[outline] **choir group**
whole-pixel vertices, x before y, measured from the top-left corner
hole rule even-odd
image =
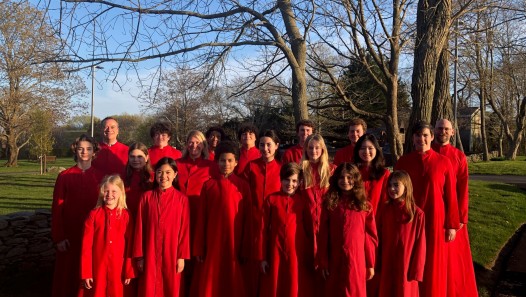
[[[280,158],[278,151],[280,141],[275,131],[267,130],[258,135],[258,129],[250,124],[243,125],[237,133],[239,143],[227,140],[221,127],[211,127],[205,135],[198,130],[189,133],[182,153],[170,145],[171,127],[161,121],[153,125],[149,132],[154,144],[150,149],[140,142],[127,146],[117,141],[119,126],[113,117],[102,120],[103,139],[100,143],[83,134],[72,145],[76,165],[60,173],[54,189],[52,211],[52,236],[57,250],[52,297],[91,296],[232,296],[236,297],[297,296],[421,296],[425,297],[478,296],[467,230],[468,212],[468,175],[465,155],[449,143],[454,131],[449,120],[439,120],[434,128],[426,123],[418,123],[412,130],[414,150],[400,158],[391,173],[385,166],[382,150],[375,136],[367,133],[366,123],[360,119],[350,120],[348,132],[349,145],[337,151],[332,164],[324,141],[312,121],[302,120],[296,126],[298,144],[286,150]]]

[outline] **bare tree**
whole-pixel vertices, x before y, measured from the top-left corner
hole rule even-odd
[[[54,122],[63,119],[72,108],[71,98],[83,91],[83,85],[76,76],[64,72],[65,66],[54,63],[42,64],[44,60],[54,59],[60,55],[60,41],[54,37],[54,33],[44,21],[43,13],[25,2],[15,2],[5,1],[0,3],[0,128],[0,137],[6,139],[8,160],[5,166],[16,166],[19,152],[30,140],[30,129],[36,118],[31,116],[31,112],[38,109],[52,113]]]

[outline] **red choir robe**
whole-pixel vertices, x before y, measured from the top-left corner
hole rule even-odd
[[[80,288],[78,297],[87,296],[103,297],[110,296],[120,297],[124,296],[124,280],[134,278],[135,273],[132,267],[131,258],[131,248],[133,232],[133,221],[126,209],[123,209],[119,215],[117,208],[111,210],[104,206],[101,206],[91,211],[85,222],[82,243],[81,272],[81,279],[93,278],[93,285],[92,289]]]
[[[448,243],[449,249],[448,278],[448,296],[478,297],[478,292],[474,270],[469,238],[467,227],[468,219],[468,209],[469,203],[468,182],[469,178],[467,161],[463,152],[449,144],[442,146],[434,142],[431,147],[437,152],[449,158],[453,167],[453,170],[456,174],[456,189],[460,223],[465,225],[457,231],[456,238],[453,242]]]
[[[240,155],[239,159],[238,164],[235,169],[235,173],[241,177],[244,173],[245,168],[248,163],[261,157],[261,153],[258,148],[254,146],[249,149],[248,150],[242,147],[240,149]]]
[[[128,186],[127,184],[125,189],[126,195],[126,202],[128,210],[132,218],[135,219],[139,204],[141,196],[147,191],[152,189],[147,188],[143,188],[140,183],[142,176],[141,177],[142,171],[133,171]],[[152,175],[151,181],[153,178],[153,172]]]
[[[413,186],[416,205],[422,209],[425,215],[426,251],[426,261],[423,281],[420,286],[420,295],[428,297],[447,297],[447,273],[448,247],[446,241],[446,229],[459,229],[458,207],[455,188],[455,178],[452,166],[448,158],[439,154],[432,150],[428,150],[424,154],[414,151],[401,157],[397,163],[394,169],[407,171],[411,178]]]
[[[303,152],[303,147],[298,144],[289,148],[284,152],[282,157],[281,158],[282,165],[288,164],[289,163],[294,162],[299,164],[302,158]]]
[[[117,142],[111,146],[105,143],[101,142],[99,145],[99,150],[96,155],[92,163],[93,166],[105,175],[118,174],[123,178],[125,177],[125,170],[128,159],[128,151],[129,149],[127,145]]]
[[[377,221],[377,223],[379,219],[379,215],[377,211],[379,206],[385,203],[388,199],[387,190],[388,183],[387,183],[390,173],[389,169],[384,169],[384,173],[378,180],[374,180],[370,179],[370,168],[366,166],[360,166],[359,168],[363,181],[368,201],[371,203]]]
[[[277,192],[265,198],[262,249],[263,260],[267,260],[269,267],[266,274],[261,275],[260,297],[303,297],[314,296],[314,276],[313,237],[313,232],[310,211],[305,199],[298,193],[290,197],[282,192]]]
[[[425,223],[424,213],[420,208],[416,207],[414,217],[412,221],[408,223],[408,216],[404,209],[404,202],[400,203],[393,203],[381,205],[382,209],[382,216],[378,221],[379,253],[375,278],[379,278],[379,297],[419,297],[419,284],[423,279],[426,254]]]
[[[328,269],[329,275],[326,281],[325,296],[336,297],[366,297],[366,269],[375,267],[375,256],[378,243],[376,225],[373,211],[359,211],[349,207],[348,202],[340,200],[336,208],[332,211],[324,208],[321,215],[321,221],[320,230],[318,238],[318,251],[316,255],[318,269]]]
[[[354,150],[355,144],[350,144],[336,151],[335,158],[334,156],[333,164],[337,166],[341,164],[346,162],[351,163],[353,163],[354,154]]]
[[[215,152],[216,151],[212,150],[207,151],[209,152],[209,160],[214,161],[215,161]]]
[[[195,296],[218,297],[226,296],[237,297],[242,297],[246,296],[243,279],[243,273],[241,265],[242,259],[246,259],[249,253],[248,238],[249,227],[248,223],[250,206],[250,189],[246,181],[232,173],[228,178],[222,176],[208,180],[204,185],[201,193],[199,207],[197,214],[197,223],[191,255],[203,257],[205,261],[196,264],[196,269],[200,272],[193,277],[191,292],[196,292]]]
[[[70,297],[77,295],[80,282],[80,268],[79,268],[81,252],[82,234],[84,223],[90,212],[95,206],[97,202],[99,193],[99,184],[102,179],[102,174],[92,166],[84,172],[78,166],[74,166],[58,174],[53,194],[51,233],[53,241],[55,244],[67,239],[70,244],[67,252],[56,252],[56,260],[54,274],[52,297]]]
[[[245,169],[243,176],[248,183],[251,190],[251,201],[250,236],[249,244],[251,252],[249,256],[249,262],[246,266],[245,280],[245,284],[248,296],[257,296],[258,291],[259,275],[260,269],[259,260],[262,259],[262,249],[263,213],[263,205],[265,197],[275,192],[281,191],[280,173],[281,165],[276,159],[268,163],[260,157],[259,159],[249,162]]]
[[[182,153],[178,150],[172,146],[169,145],[162,148],[158,146],[151,146],[148,150],[149,157],[150,161],[150,163],[154,169],[156,164],[161,158],[165,157],[169,157],[173,159],[174,160],[176,160],[182,157]]]
[[[142,196],[137,213],[132,254],[134,258],[144,258],[144,272],[140,275],[139,288],[139,296],[143,297],[179,297],[181,274],[177,274],[177,259],[190,259],[189,228],[189,214],[188,200],[186,196],[171,186],[167,190],[155,189],[147,192]]]

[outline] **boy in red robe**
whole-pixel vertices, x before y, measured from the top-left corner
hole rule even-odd
[[[300,120],[296,125],[296,130],[298,142],[297,144],[287,149],[284,153],[281,159],[283,165],[287,164],[291,162],[300,163],[302,159],[304,143],[308,136],[314,134],[316,130],[314,122],[307,120]]]
[[[193,275],[191,292],[196,292],[196,296],[204,297],[223,296],[242,297],[247,296],[245,292],[241,264],[247,257],[249,252],[248,247],[249,232],[250,190],[245,180],[233,174],[239,155],[239,150],[234,142],[226,141],[219,144],[216,150],[216,156],[221,176],[209,180],[204,184],[201,194],[197,213],[196,224],[192,253],[197,259],[196,270],[200,273]]]
[[[93,166],[105,175],[118,174],[123,178],[125,177],[125,169],[128,158],[128,146],[117,141],[117,137],[119,133],[119,125],[115,118],[111,117],[107,117],[101,121],[101,126],[103,130],[103,141],[99,143],[100,150],[93,161]]]
[[[333,162],[333,164],[337,166],[345,162],[353,163],[354,152],[354,148],[356,143],[361,136],[367,131],[367,125],[364,120],[359,118],[355,118],[350,121],[348,125],[348,139],[352,142],[348,145],[338,150],[335,155]]]
[[[453,171],[456,178],[456,191],[458,203],[460,223],[460,228],[457,232],[455,240],[448,244],[449,248],[448,279],[448,296],[478,297],[478,293],[473,264],[467,227],[468,219],[468,206],[469,202],[468,183],[468,165],[464,153],[450,144],[451,137],[454,136],[454,130],[450,121],[444,119],[437,121],[435,127],[435,139],[432,145],[433,150],[449,158],[453,167]]]
[[[250,124],[245,124],[238,130],[238,139],[241,144],[239,161],[237,166],[235,170],[235,173],[240,176],[243,176],[245,167],[250,161],[255,160],[261,157],[261,153],[256,145],[256,138],[258,133],[258,129],[254,125]]]
[[[416,205],[424,211],[425,217],[426,249],[426,261],[423,281],[420,287],[420,295],[428,297],[447,297],[447,274],[448,248],[447,243],[455,239],[456,231],[459,227],[458,206],[456,196],[454,171],[448,158],[437,153],[431,149],[431,143],[434,137],[433,130],[429,123],[419,122],[413,128],[413,142],[415,150],[401,157],[395,166],[395,170],[404,170],[410,175],[413,186]]]
[[[169,157],[175,160],[181,158],[182,154],[179,150],[170,145],[170,141],[172,136],[172,130],[170,124],[165,122],[156,122],[150,129],[150,136],[155,144],[148,149],[148,153],[151,165],[155,166],[160,159],[164,157]]]

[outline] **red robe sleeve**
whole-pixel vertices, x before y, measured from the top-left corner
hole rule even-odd
[[[317,237],[317,242],[316,265],[321,269],[328,269],[329,255],[328,256],[329,250],[329,213],[330,211],[324,207],[321,212],[320,227],[319,233]]]
[[[145,192],[141,197],[138,209],[136,216],[136,220],[134,228],[134,240],[133,238],[131,253],[132,251],[132,258],[144,258],[143,242],[144,238],[143,239],[144,232],[143,228],[146,219],[145,214],[144,196],[150,192]]]
[[[365,220],[365,258],[366,268],[375,268],[375,262],[376,258],[378,243],[378,238],[377,234],[376,221],[374,217],[374,213],[372,210],[367,213]]]
[[[459,219],[458,204],[456,192],[456,188],[455,184],[456,180],[454,176],[453,168],[448,158],[444,157],[444,162],[448,167],[445,172],[444,198],[446,215],[445,220],[445,227],[448,229],[459,229],[460,225]]]
[[[81,272],[80,276],[82,280],[83,279],[93,278],[93,255],[92,257],[94,246],[93,248],[94,234],[94,214],[93,210],[85,221],[82,241],[81,260]]]
[[[426,248],[425,227],[425,223],[424,214],[418,207],[413,220],[413,224],[415,224],[415,229],[416,231],[413,248],[408,269],[407,281],[411,281],[415,280],[421,282],[423,279],[424,273],[424,269],[426,257]]]
[[[181,214],[181,228],[179,234],[179,242],[177,254],[177,259],[190,259],[190,211],[188,203],[188,199],[184,198],[186,199],[181,199],[181,205],[182,209]]]
[[[54,243],[58,243],[66,239],[64,230],[63,209],[66,194],[65,191],[65,185],[64,176],[61,174],[59,174],[56,181],[53,194],[52,211],[52,221],[51,225],[52,237]]]
[[[268,254],[270,242],[270,227],[272,214],[272,210],[271,203],[272,195],[267,197],[266,196],[263,206],[263,229],[261,233],[261,238],[259,242],[261,246],[261,254],[258,260],[263,260],[268,261],[270,258]]]
[[[468,184],[469,180],[468,167],[467,161],[465,155],[460,151],[458,151],[459,157],[459,168],[457,174],[457,191],[458,205],[460,216],[460,222],[464,224],[468,224],[468,215],[469,199]]]
[[[206,228],[208,221],[207,197],[211,188],[211,184],[215,180],[210,180],[205,183],[202,189],[199,199],[198,204],[197,216],[195,219],[196,224],[195,231],[194,239],[192,247],[192,256],[198,257],[199,256],[204,257],[206,252],[205,248],[206,238]]]
[[[127,210],[123,210],[123,214],[125,211],[127,218],[125,237],[126,242],[125,247],[125,261],[123,267],[123,275],[125,279],[134,278],[138,275],[133,264],[132,258],[133,238],[135,228],[133,219],[131,213]]]

